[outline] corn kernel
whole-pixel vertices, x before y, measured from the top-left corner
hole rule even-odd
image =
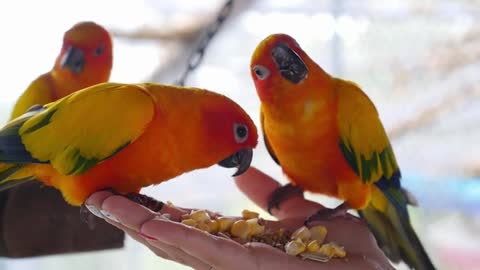
[[[265,231],[265,227],[264,225],[260,225],[259,222],[258,218],[252,218],[245,221],[248,223],[249,227],[249,235],[252,236],[257,236],[261,234]]]
[[[297,239],[297,238],[305,242],[306,242],[311,238],[311,234],[309,229],[307,227],[303,226],[302,226],[292,233],[291,239]]]
[[[194,220],[189,218],[190,219],[185,219],[180,222],[182,223],[189,226],[195,227],[197,225],[197,221]]]
[[[242,211],[242,216],[244,219],[248,219],[257,218],[259,217],[259,213],[245,209],[245,210]]]
[[[234,219],[226,217],[221,217],[217,219],[218,225],[218,231],[222,232],[229,231],[232,225],[235,221]]]
[[[317,226],[315,226],[309,229],[311,236],[310,238],[317,241],[320,246],[325,240],[327,234],[327,230],[326,227],[319,225]]]
[[[196,211],[192,211],[192,213],[190,213],[190,218],[195,220],[198,221],[203,221],[210,220],[210,217],[208,213],[204,210],[198,210]]]
[[[285,250],[288,255],[296,256],[297,255],[305,251],[306,249],[306,247],[304,243],[299,239],[296,239],[289,242],[285,245]]]
[[[308,243],[307,247],[307,251],[312,252],[313,252],[317,251],[320,247],[320,245],[317,240],[312,240]]]
[[[188,219],[190,219],[190,214],[185,214],[181,215],[181,220]]]
[[[231,227],[231,232],[232,236],[237,237],[242,239],[246,239],[247,238],[250,231],[250,228],[248,224],[245,220],[238,220],[233,223]]]
[[[217,233],[218,231],[219,225],[217,220],[208,220],[204,222],[206,223],[205,224],[209,227],[209,232],[212,233]]]
[[[343,247],[341,247],[335,243],[331,242],[321,246],[320,249],[316,252],[329,256],[330,258],[337,257],[341,258],[346,256],[346,253]]]
[[[207,223],[206,225],[206,222],[199,222],[196,224],[196,228],[197,228],[203,231],[211,233],[210,232],[210,227]]]

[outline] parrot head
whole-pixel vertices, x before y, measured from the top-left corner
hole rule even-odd
[[[308,73],[314,70],[321,69],[301,48],[295,39],[285,34],[272,34],[263,40],[256,48],[251,58],[250,71],[258,94],[263,104],[273,102],[279,97],[292,98],[301,94],[292,90],[297,87],[300,88],[311,80]],[[284,92],[289,91],[289,93]]]
[[[103,82],[108,81],[112,66],[112,40],[108,31],[101,26],[93,22],[81,22],[76,24],[64,34],[62,49],[55,62],[54,70],[58,77],[64,81],[77,82],[82,82],[87,86]]]
[[[205,111],[204,117],[206,124],[204,125],[206,138],[210,141],[213,141],[214,147],[206,150],[204,155],[212,155],[216,159],[220,158],[218,165],[228,168],[238,168],[233,176],[240,175],[248,169],[252,160],[253,153],[252,149],[256,147],[258,139],[258,135],[256,127],[254,123],[250,117],[238,104],[224,96],[219,95],[220,99],[216,101],[211,99]]]

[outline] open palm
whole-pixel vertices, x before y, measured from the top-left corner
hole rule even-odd
[[[334,241],[344,247],[347,253],[348,260],[334,259],[326,263],[321,263],[290,256],[279,250],[262,243],[253,243],[241,244],[233,240],[212,235],[178,222],[183,214],[189,213],[190,209],[181,208],[165,205],[159,213],[152,212],[144,207],[125,198],[106,191],[102,191],[93,194],[86,202],[89,209],[96,215],[106,219],[111,224],[124,231],[137,241],[145,245],[160,257],[178,262],[189,266],[195,269],[227,269],[231,270],[250,269],[256,270],[265,269],[317,269],[393,269],[381,250],[377,246],[375,240],[364,223],[353,216],[336,218],[317,223],[324,225],[328,230],[327,241]],[[267,221],[266,226],[273,229],[283,228],[294,230],[303,225],[304,219],[324,207],[320,204],[298,197],[294,197],[283,203],[280,209],[272,213],[280,220],[276,221]],[[268,197],[279,185],[274,179],[252,167],[247,172],[236,178],[237,185],[248,197],[265,210]],[[161,214],[169,214],[168,219]]]

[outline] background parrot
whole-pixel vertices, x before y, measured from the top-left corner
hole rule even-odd
[[[94,231],[84,225],[72,222],[78,214],[79,209],[68,205],[62,201],[62,196],[54,190],[38,183],[32,183],[0,193],[0,230],[2,234],[0,238],[0,256],[34,256],[67,252],[116,247],[119,244],[112,241],[118,234],[108,227],[98,223]],[[112,66],[112,40],[109,33],[101,26],[93,22],[80,22],[64,33],[62,47],[51,70],[35,79],[18,99],[11,113],[10,118],[15,118],[21,115],[32,106],[38,104],[42,105],[54,101],[80,89],[99,83],[108,81]],[[34,230],[29,228],[27,233],[23,233],[24,237],[16,237],[25,225],[33,222],[37,222]],[[0,163],[0,171],[4,171],[9,165]],[[81,240],[76,240],[76,235],[82,235]],[[40,235],[49,235],[48,239]],[[51,225],[54,220],[56,226]]]
[[[38,180],[61,191],[66,201],[73,205],[81,205],[90,194],[101,189],[111,188],[120,193],[138,192],[142,187],[159,183],[191,170],[207,167],[217,163],[225,167],[238,167],[237,175],[249,168],[252,156],[252,149],[256,146],[258,137],[254,123],[243,109],[225,96],[204,90],[184,88],[154,84],[131,84],[103,83],[81,90],[55,102],[42,106],[34,106],[25,114],[9,123],[0,130],[0,162],[11,163],[0,174],[0,188],[32,180]]]
[[[368,224],[382,249],[394,263],[402,260],[415,270],[435,269],[410,223],[407,206],[413,200],[400,184],[400,171],[395,158],[394,153],[374,105],[363,91],[354,83],[330,76],[309,57],[292,37],[284,34],[274,34],[263,40],[254,51],[251,61],[251,73],[261,104],[261,122],[265,141],[268,151],[292,183],[273,192],[269,204],[269,208],[278,207],[279,203],[289,194],[300,189],[335,197],[344,200],[344,204],[333,210],[322,210],[317,214],[317,218],[346,212],[349,208],[357,209],[360,215]]]
[[[19,98],[14,106],[10,119],[16,118],[22,114],[32,106],[38,104],[42,105],[54,101],[67,95],[75,91],[95,84],[108,81],[112,66],[112,41],[108,32],[101,26],[93,22],[81,22],[76,24],[64,34],[62,47],[60,53],[57,57],[52,70],[40,76],[31,83],[25,91]]]

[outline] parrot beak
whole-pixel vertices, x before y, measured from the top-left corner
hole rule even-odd
[[[66,53],[63,56],[61,60],[61,67],[70,69],[73,73],[79,73],[83,70],[85,63],[85,57],[83,52],[81,49],[71,46],[67,49]]]
[[[291,82],[297,84],[301,82],[306,78],[308,74],[308,70],[305,64],[298,54],[284,43],[278,43],[272,50],[272,56],[275,63],[282,77]]]
[[[243,174],[250,166],[252,160],[253,154],[253,150],[250,148],[244,148],[223,160],[218,163],[218,165],[219,165],[226,168],[230,168],[237,167],[237,171],[231,176],[237,176]]]

